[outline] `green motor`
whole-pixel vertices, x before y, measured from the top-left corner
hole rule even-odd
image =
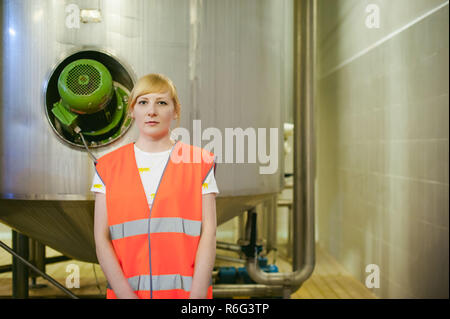
[[[110,101],[114,93],[112,77],[107,68],[102,64],[97,61],[89,59],[80,59],[68,64],[61,73],[58,80],[58,90],[62,100],[62,105],[72,112],[79,114],[90,114],[95,113],[103,109]]]
[[[131,126],[133,121],[128,111],[128,100],[134,84],[133,77],[120,61],[116,60],[112,55],[96,50],[86,50],[77,52],[60,62],[46,82],[45,102],[47,120],[58,137],[73,147],[85,147],[94,148],[108,145],[121,138]]]
[[[95,60],[89,59],[79,59],[67,65],[60,74],[57,83],[57,87],[59,94],[59,100],[53,104],[52,112],[58,122],[58,126],[66,132],[66,136],[70,136],[76,143],[80,143],[78,137],[79,131],[92,142],[99,144],[106,143],[121,133],[122,129],[121,125],[126,116],[126,112],[128,94],[121,85],[113,81],[112,75],[106,67],[101,63]],[[128,128],[129,121],[125,124]]]

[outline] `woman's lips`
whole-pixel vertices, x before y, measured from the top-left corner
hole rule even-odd
[[[159,124],[159,122],[153,121],[148,121],[150,122],[145,122],[146,126],[147,125],[153,126]]]

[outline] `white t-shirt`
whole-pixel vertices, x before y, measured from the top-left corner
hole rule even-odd
[[[141,151],[134,143],[134,148],[137,165],[141,178],[141,179],[150,208],[151,207],[159,181],[170,155],[171,149],[161,152],[156,152],[152,153]],[[215,193],[219,193],[214,175],[214,167],[209,173],[202,186],[202,194]],[[106,193],[106,188],[95,170],[91,191],[96,192]]]

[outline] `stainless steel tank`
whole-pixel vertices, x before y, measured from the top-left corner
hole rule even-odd
[[[50,0],[7,0],[1,2],[2,47],[1,66],[2,82],[0,88],[1,176],[0,221],[21,232],[75,259],[92,262],[96,261],[93,231],[94,196],[90,191],[94,170],[93,162],[84,149],[65,141],[55,130],[48,112],[48,96],[52,86],[51,79],[62,63],[79,56],[102,57],[109,60],[117,81],[131,89],[137,78],[148,73],[163,73],[173,80],[177,87],[182,107],[181,126],[190,130],[192,139],[193,120],[201,120],[202,130],[213,126],[221,131],[225,146],[225,128],[253,128],[257,134],[259,128],[266,128],[267,148],[269,139],[269,128],[278,128],[277,169],[274,174],[260,174],[259,168],[267,165],[260,162],[256,154],[257,163],[224,163],[225,153],[219,159],[216,174],[220,194],[217,199],[218,224],[222,223],[271,198],[281,190],[284,176],[283,138],[284,104],[291,100],[292,90],[286,83],[292,79],[290,53],[286,49],[286,41],[291,41],[292,30],[285,29],[285,21],[290,13],[286,8],[291,1],[253,0],[194,0],[188,1],[172,0],[148,1],[144,0],[72,1]],[[97,158],[123,145],[136,140],[138,133],[136,126],[131,125],[130,129],[108,145],[91,149]],[[84,20],[77,26],[78,19]],[[209,141],[201,141],[203,146]]]

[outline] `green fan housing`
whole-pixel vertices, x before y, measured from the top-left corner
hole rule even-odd
[[[128,94],[120,85],[115,85],[111,75],[107,68],[102,64],[97,61],[89,59],[79,59],[67,65],[61,73],[58,79],[58,91],[60,95],[60,100],[54,103],[51,111],[59,123],[61,127],[75,139],[78,136],[76,128],[80,128],[82,134],[90,140],[100,144],[106,143],[119,135],[124,128],[128,127],[131,119],[127,118],[126,113]],[[98,123],[97,128],[93,130],[85,128],[86,119],[93,123]]]
[[[113,83],[111,74],[105,66],[97,61],[90,59],[79,59],[67,65],[61,73],[58,80],[58,91],[62,99],[62,103],[67,109],[79,114],[91,114],[99,111],[103,109],[111,99],[114,92],[113,87]]]

